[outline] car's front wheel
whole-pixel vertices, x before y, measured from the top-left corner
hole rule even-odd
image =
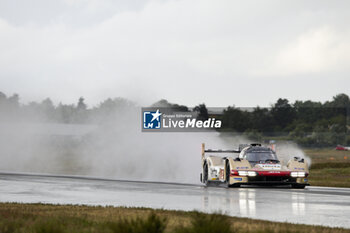
[[[303,184],[292,184],[292,188],[295,189],[304,189],[305,187],[305,185]]]

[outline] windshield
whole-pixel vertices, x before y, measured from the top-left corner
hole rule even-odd
[[[278,160],[276,154],[272,153],[274,152],[267,151],[263,151],[259,152],[260,151],[256,151],[252,152],[247,152],[245,156],[246,158],[249,162],[256,162],[254,163],[261,162],[265,162],[267,160]]]

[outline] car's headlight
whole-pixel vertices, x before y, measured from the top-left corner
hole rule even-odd
[[[258,174],[254,171],[248,171],[248,176],[256,176]]]
[[[291,172],[291,177],[305,177],[305,172]]]
[[[241,176],[247,176],[248,174],[248,172],[246,171],[238,171],[238,175]]]
[[[238,171],[238,175],[241,176],[255,176],[258,174],[254,171]]]

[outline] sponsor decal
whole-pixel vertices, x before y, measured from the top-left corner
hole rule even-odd
[[[236,169],[248,169],[248,167],[236,167]]]
[[[258,164],[258,166],[265,170],[279,170],[281,169],[281,165],[279,164]]]
[[[234,178],[234,180],[241,181],[242,181],[242,178]]]

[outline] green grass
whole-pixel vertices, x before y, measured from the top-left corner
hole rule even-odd
[[[216,214],[211,214],[211,215],[195,212],[191,215],[191,223],[188,227],[180,226],[176,227],[173,232],[176,233],[193,233],[197,232],[208,233],[229,233],[234,232],[234,230],[231,226],[230,218],[227,216]]]
[[[145,219],[138,217],[137,217],[133,219],[120,219],[117,221],[111,221],[106,223],[107,230],[109,230],[114,233],[141,233],[145,232],[162,233],[165,231],[166,227],[166,219],[162,217],[157,216],[154,212],[151,212]]]
[[[343,164],[347,167],[327,167],[316,169],[312,169],[310,170],[309,181],[311,185],[320,186],[342,187],[350,187],[350,168],[349,164]]]
[[[312,163],[310,169],[310,174],[308,178],[311,185],[318,186],[344,187],[350,187],[350,151],[337,151],[333,149],[306,149],[304,151],[307,156],[311,157]]]
[[[313,149],[304,149],[304,153],[308,156],[311,157],[312,161],[313,164],[324,163],[334,163],[338,162],[345,163],[350,163],[350,151],[338,151],[332,148],[328,148],[322,149],[315,148]]]
[[[336,168],[349,168],[350,166],[350,162],[342,162],[344,163],[338,162],[334,162],[330,163],[318,163],[314,164],[314,163],[312,164],[310,169],[319,169]]]
[[[337,228],[273,222],[245,218],[231,217],[219,214],[207,214],[195,212],[156,210],[144,208],[100,207],[69,205],[20,204],[12,203],[0,203],[0,233],[75,233],[95,232],[118,233],[142,233],[146,232],[159,233],[195,233],[199,232],[206,233],[273,233],[278,232],[301,233],[331,233],[329,232],[341,233],[350,232],[348,229]]]

